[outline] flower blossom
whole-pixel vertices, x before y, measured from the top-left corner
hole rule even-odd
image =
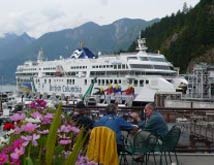
[[[61,139],[59,142],[59,144],[64,145],[70,144],[71,142],[71,140],[69,139]]]
[[[25,117],[25,115],[23,113],[19,114],[20,113],[16,113],[10,117],[11,120],[16,122],[17,121],[23,120]]]
[[[19,147],[21,148],[15,148],[14,152],[10,154],[11,158],[15,160],[18,160],[20,156],[24,154],[25,150],[24,151],[24,147]]]
[[[34,112],[30,115],[34,118],[37,118],[41,120],[43,119],[43,115],[37,111],[35,112]]]
[[[63,132],[67,133],[71,131],[72,127],[69,125],[62,125],[59,130],[59,132]]]
[[[49,130],[41,130],[43,131],[38,130],[38,133],[44,135],[49,133]]]
[[[4,122],[3,129],[4,131],[8,131],[15,128],[14,124],[10,122],[6,122],[5,124]]]
[[[26,146],[30,143],[28,142],[32,142],[33,146],[37,146],[38,144],[39,143],[35,140],[38,140],[40,137],[40,135],[33,134],[32,136],[21,136],[21,137],[24,141],[23,146]]]
[[[43,117],[42,124],[50,124],[53,118],[53,115],[50,113],[48,113],[44,116]]]
[[[7,153],[6,155],[3,151],[1,154],[0,152],[0,165],[6,164],[8,160],[8,158]]]
[[[35,131],[35,130],[38,126],[38,125],[30,123],[26,123],[28,124],[22,126],[23,131],[28,132],[30,133]]]
[[[80,129],[76,127],[71,127],[71,131],[74,133],[78,134],[80,131]]]
[[[28,107],[34,109],[41,110],[45,108],[46,108],[47,104],[47,102],[41,99],[38,99],[34,101],[29,104],[28,103]]]

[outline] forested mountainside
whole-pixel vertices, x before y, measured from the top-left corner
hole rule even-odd
[[[154,24],[153,26],[149,27],[142,31],[142,37],[145,37],[147,41],[148,51],[153,51],[157,52],[159,50],[166,55],[167,59],[172,62],[175,66],[179,67],[183,73],[190,70],[195,63],[204,62],[214,64],[214,0],[202,0],[193,8],[189,8],[186,6],[184,6],[183,10],[171,15],[164,18],[159,22]],[[133,51],[136,47],[136,42],[134,42],[129,49],[129,51]]]

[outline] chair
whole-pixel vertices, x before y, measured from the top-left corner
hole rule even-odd
[[[176,160],[177,165],[179,163],[178,160],[176,152],[176,147],[178,143],[180,137],[181,131],[179,127],[175,126],[173,126],[167,134],[167,135],[162,138],[162,142],[158,144],[159,151],[161,152],[160,160],[160,164],[162,164],[162,157],[164,154],[166,164],[168,164],[167,158],[167,154],[168,152],[168,156],[170,160],[170,163],[172,163],[172,161],[171,154],[169,153],[174,153]]]
[[[87,152],[86,154],[89,160],[92,160],[100,164],[105,165],[118,165],[119,163],[117,150],[116,135],[114,131],[107,127],[103,127],[97,127],[93,128],[90,135],[88,147]]]
[[[140,130],[142,131],[140,131],[134,135],[133,140],[128,139],[127,142],[127,144],[125,146],[127,153],[129,153],[132,157],[132,163],[133,165],[133,161],[141,161],[141,163],[144,163],[145,161],[146,165],[149,159],[150,153],[153,153],[154,161],[156,165],[155,155],[154,154],[154,149],[157,144],[157,138],[155,136],[148,132],[144,131]],[[138,156],[138,158],[135,158],[135,156]],[[135,162],[134,164],[136,164]]]

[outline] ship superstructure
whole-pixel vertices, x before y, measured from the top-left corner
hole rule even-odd
[[[92,94],[98,96],[103,99],[118,99],[118,101],[123,101],[131,98],[133,101],[146,102],[150,102],[154,101],[154,96],[156,92],[174,92],[179,89],[181,84],[187,84],[187,81],[183,78],[178,76],[171,63],[167,61],[164,55],[160,54],[146,53],[145,39],[138,39],[138,52],[132,53],[126,53],[107,55],[94,55],[89,49],[84,47],[80,49],[75,50],[69,58],[65,59],[61,58],[57,60],[49,61],[44,61],[44,55],[42,51],[39,52],[37,61],[28,61],[17,67],[16,75],[17,85],[18,89],[22,90],[27,88],[30,91],[38,92],[42,94],[53,95],[51,94],[70,96],[72,95],[77,96],[83,95],[87,90],[91,83],[94,83]]]

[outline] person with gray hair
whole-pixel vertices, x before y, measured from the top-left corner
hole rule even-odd
[[[154,103],[149,103],[145,105],[144,111],[146,118],[146,120],[142,121],[138,113],[134,112],[130,114],[131,117],[138,122],[138,126],[144,131],[146,135],[146,132],[152,133],[152,134],[157,136],[161,138],[165,136],[168,132],[168,127],[166,122],[164,118],[158,110],[156,110],[155,105]]]

